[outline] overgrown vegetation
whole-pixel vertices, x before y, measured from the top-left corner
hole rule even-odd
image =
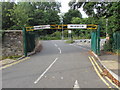
[[[75,10],[81,8],[83,5],[83,9],[85,12],[89,17],[84,19],[82,18],[83,19],[76,17],[75,19],[74,16],[71,22],[74,23],[80,24],[78,23],[85,24],[83,23],[90,24],[99,24],[101,25],[101,29],[100,36],[103,37],[108,36],[110,38],[108,42],[104,45],[104,50],[107,51],[115,52],[120,50],[120,47],[114,48],[114,45],[117,44],[116,42],[114,42],[113,35],[115,33],[119,31],[120,31],[119,23],[120,21],[119,17],[120,17],[119,11],[120,9],[120,2],[80,2],[82,0],[79,0],[79,2],[75,2],[77,1],[75,0],[71,0],[73,1],[69,2],[69,6]],[[119,44],[118,47],[120,44],[120,43],[118,43]]]
[[[60,12],[60,8],[61,4],[57,2],[16,2],[18,3],[12,2],[2,2],[2,27],[4,30],[7,29],[21,29],[25,26],[31,26],[40,25],[55,24],[59,24],[60,21],[58,13]]]

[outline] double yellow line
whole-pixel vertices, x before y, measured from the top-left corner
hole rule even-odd
[[[0,70],[4,69],[11,66],[24,61],[30,58],[31,57],[28,57],[24,58],[18,61],[12,63],[4,66],[0,68]]]
[[[97,74],[100,78],[107,86],[108,88],[112,88],[109,84],[102,76],[100,73],[104,72],[102,70],[96,61],[92,56],[87,57],[89,58],[91,63],[92,63],[93,66],[95,71],[96,71]],[[109,78],[105,76],[106,79],[113,85],[117,88],[120,89],[119,87],[112,82]]]

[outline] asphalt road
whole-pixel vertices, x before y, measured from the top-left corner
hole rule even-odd
[[[30,58],[24,61],[2,70],[2,84],[3,88],[72,88],[75,86],[81,88],[108,88],[107,86],[100,78],[96,73],[88,57],[89,56],[88,49],[87,49],[70,44],[67,44],[62,41],[42,41],[43,49],[41,52],[36,54],[32,56],[30,56]]]

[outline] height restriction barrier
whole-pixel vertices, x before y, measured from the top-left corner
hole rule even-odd
[[[90,30],[88,29],[93,30],[95,31],[92,31],[91,36],[91,50],[97,54],[99,55],[100,53],[100,25],[90,24],[63,24],[59,25],[55,24],[56,25],[40,25],[27,27],[23,28],[23,32],[24,44],[24,55],[27,56],[27,50],[28,52],[27,47],[28,43],[27,45],[27,40],[28,36],[27,38],[27,32],[39,30],[50,29],[86,29]]]

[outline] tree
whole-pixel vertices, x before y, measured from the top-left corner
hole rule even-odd
[[[80,24],[82,19],[78,17],[73,17],[71,21],[71,23],[76,24]]]
[[[82,18],[82,17],[81,13],[77,10],[73,10],[71,9],[66,13],[65,14],[63,18],[64,25],[65,24],[70,24],[73,17],[75,17]]]
[[[91,18],[91,22],[94,23],[100,24],[99,23],[99,22],[103,22],[101,24],[101,32],[102,34],[100,35],[105,36],[105,32],[106,33],[109,35],[110,39],[107,44],[106,46],[109,47],[108,50],[113,51],[113,42],[114,44],[113,39],[113,33],[116,32],[120,31],[119,25],[120,19],[119,20],[120,14],[119,15],[120,6],[120,2],[84,2],[81,4],[77,3],[77,6],[73,4],[76,3],[76,0],[75,2],[68,5],[73,6],[80,8],[82,5],[83,7],[83,9],[89,17],[92,17],[88,20],[89,22]],[[108,19],[107,31],[106,29],[106,19]]]
[[[3,9],[3,28],[7,29],[11,28],[9,29],[22,29],[23,27],[30,26],[41,25],[46,24],[44,25],[49,24],[59,24],[60,22],[58,13],[60,12],[60,8],[61,4],[57,2],[19,2],[15,4],[16,3],[12,3],[9,2],[5,3],[4,3],[2,7]]]
[[[13,22],[17,24],[13,26],[18,29],[19,28],[19,29],[22,29],[23,27],[28,25],[27,23],[28,23],[28,22],[30,18],[29,18],[29,14],[31,13],[31,4],[29,2],[20,2],[15,5],[14,5],[13,9],[10,10],[12,17]],[[18,28],[17,28],[18,27]]]
[[[16,4],[13,2],[2,2],[2,29],[6,30],[4,29],[9,29],[10,27],[14,25],[14,23],[11,19],[12,17],[10,13],[9,9],[13,9],[13,6]]]

